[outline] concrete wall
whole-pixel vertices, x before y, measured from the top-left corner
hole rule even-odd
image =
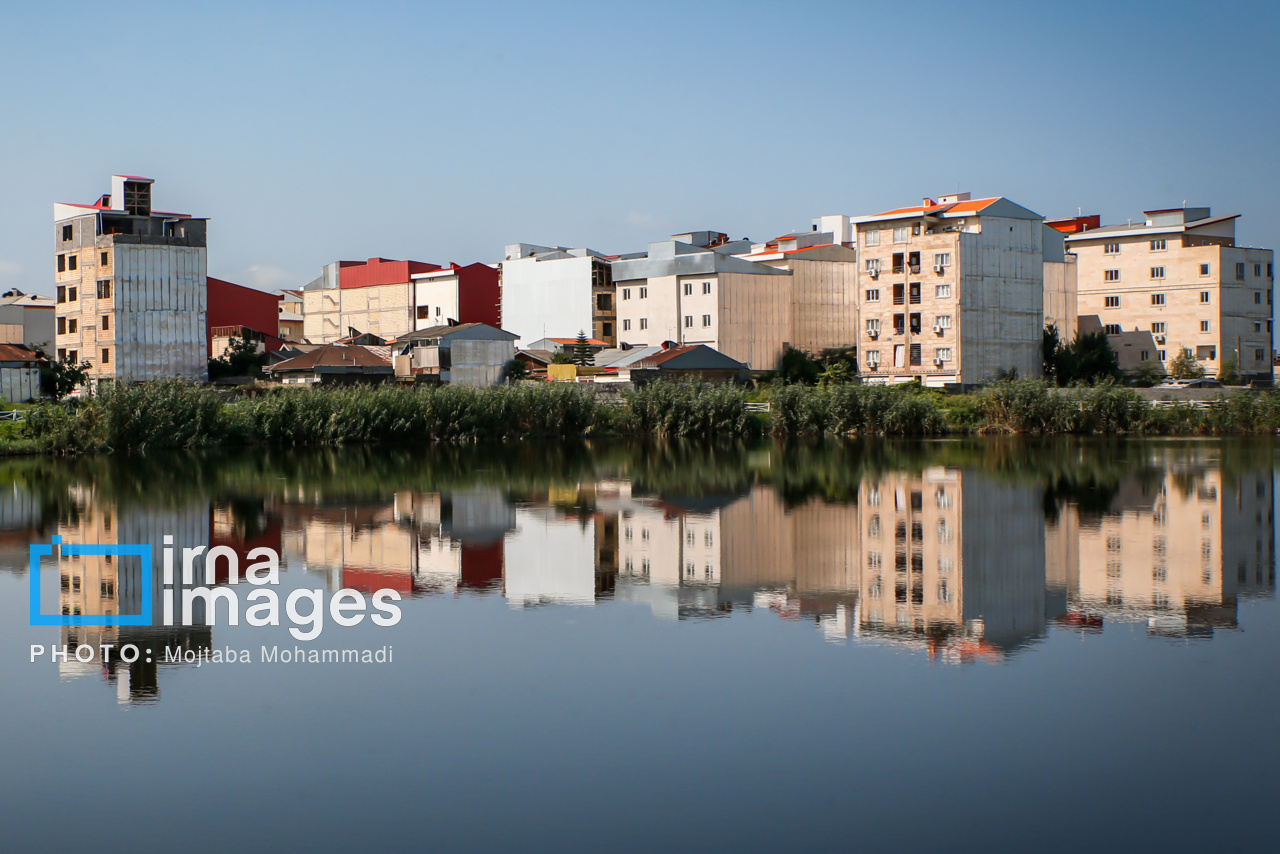
[[[172,377],[203,381],[207,378],[206,282],[207,278],[206,253],[205,248],[118,243],[114,247],[114,329],[108,333],[114,335],[114,371],[117,379],[126,382]]]
[[[1016,369],[1019,377],[1040,377],[1043,365],[1041,347],[1044,318],[1044,268],[1041,223],[1037,220],[983,217],[981,233],[960,234],[961,277],[960,282],[960,381],[966,383],[989,382],[1001,371]]]
[[[36,367],[0,367],[0,400],[10,403],[20,403],[41,398],[40,383],[40,369]]]
[[[1074,256],[1070,256],[1062,262],[1044,261],[1044,295],[1043,300],[1045,324],[1053,323],[1058,331],[1060,340],[1065,343],[1075,340],[1078,330],[1078,316],[1077,267]]]
[[[465,339],[452,341],[450,348],[452,361],[450,373],[450,382],[455,385],[474,387],[484,387],[496,385],[501,381],[502,366],[514,358],[515,348],[511,341]]]
[[[521,336],[517,343],[520,347],[544,337],[574,337],[580,329],[591,335],[593,327],[592,276],[592,256],[550,259],[539,261],[534,256],[502,261],[501,321],[503,327]],[[621,340],[632,340],[622,335]]]

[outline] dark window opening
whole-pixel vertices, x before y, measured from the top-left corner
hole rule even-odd
[[[57,256],[57,272],[61,273],[66,271],[66,256],[61,254]]]
[[[596,296],[596,306],[598,311],[608,311],[612,309],[612,294],[608,293],[598,293]]]
[[[112,296],[111,284],[111,280],[99,280],[97,283],[97,299],[108,299]]]
[[[904,257],[904,253],[893,253],[892,258],[892,273],[903,273]]]
[[[66,286],[57,286],[57,295],[56,299],[57,303],[66,303]]]
[[[610,322],[602,322],[602,333],[604,337],[612,337],[613,333],[613,324]]]
[[[425,320],[430,319],[430,307],[426,305],[417,306],[416,315],[418,320]]]
[[[126,213],[133,216],[151,216],[151,187],[148,183],[125,181],[124,186],[124,203],[123,207]]]
[[[917,282],[918,283],[910,283],[909,300],[911,304],[920,304],[921,300],[921,284]]]
[[[57,317],[57,334],[66,334],[66,325],[67,317]]]
[[[908,260],[908,264],[911,273],[917,274],[920,272],[921,260],[921,253],[917,251],[909,253]]]
[[[912,313],[910,316],[910,328],[912,333],[918,334],[921,330],[921,313]]]
[[[895,335],[896,334],[900,335],[904,333],[905,327],[905,316],[902,314],[895,314],[893,317]]]
[[[100,266],[109,266],[109,257],[108,253],[104,251],[100,253]]]
[[[72,254],[67,257],[67,269],[70,271],[75,271],[78,267],[78,256]]]
[[[898,305],[902,305],[904,302],[904,284],[895,284],[893,287],[893,304]]]
[[[921,344],[910,344],[910,364],[913,366],[917,366],[921,365]]]
[[[101,363],[105,365],[110,363],[110,350],[106,348],[102,349]]]
[[[100,329],[105,332],[110,330],[110,315],[102,315],[101,320]]]
[[[67,291],[68,299],[69,302],[74,302],[78,300],[78,289],[75,287],[69,287]]]
[[[69,241],[73,239],[74,233],[73,225],[68,224],[62,227],[62,241]]]

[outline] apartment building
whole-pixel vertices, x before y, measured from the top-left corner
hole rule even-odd
[[[967,192],[923,200],[921,205],[847,218],[860,255],[860,313],[859,348],[861,373],[869,382],[898,383],[917,379],[930,386],[989,382],[1002,372],[1014,370],[1023,378],[1041,375],[1041,343],[1044,320],[1044,229],[1041,216],[1003,197],[972,199]]]
[[[1235,233],[1237,215],[1213,216],[1208,206],[1146,211],[1141,221],[1077,231],[1066,236],[1067,248],[1078,258],[1080,331],[1104,331],[1121,357],[1121,368],[1132,372],[1146,362],[1167,370],[1183,349],[1190,351],[1209,376],[1221,372],[1225,359],[1236,359],[1239,372],[1245,377],[1271,381],[1272,345],[1273,250],[1237,247]]]
[[[202,381],[207,377],[206,305],[207,295],[206,219],[153,210],[151,178],[117,175],[111,178],[111,191],[92,204],[54,204],[57,302],[55,344],[58,360],[88,363],[91,382],[116,380],[130,382],[173,376]]]
[[[512,330],[521,336],[518,346],[528,349],[530,342],[547,337],[574,337],[580,331],[613,347],[618,343],[616,297],[609,257],[588,248],[550,247],[519,243],[506,246],[501,268],[501,318]]]
[[[660,345],[668,341],[678,344],[705,344],[755,369],[774,369],[788,341],[790,317],[789,271],[735,256],[751,253],[750,241],[730,241],[723,232],[703,231],[673,235],[670,239],[650,244],[647,252],[636,256],[622,256],[613,262],[613,279],[617,294],[618,340],[636,346]]]
[[[351,334],[351,330],[370,333],[389,340],[417,330],[453,322],[498,324],[500,295],[498,270],[484,263],[442,266],[424,262],[371,258],[364,262],[338,261],[324,266],[321,276],[303,288],[303,335],[308,344],[332,343]]]

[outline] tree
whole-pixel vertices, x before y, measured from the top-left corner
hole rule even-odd
[[[1165,372],[1158,360],[1148,360],[1143,362],[1132,372],[1133,385],[1140,387],[1151,387],[1165,378]]]
[[[88,371],[91,366],[89,362],[82,362],[78,364],[64,361],[51,361],[49,365],[41,371],[41,388],[44,393],[55,400],[60,400],[70,394],[77,388],[85,385],[88,380]]]
[[[589,366],[594,364],[594,355],[585,332],[580,330],[574,345],[572,358],[572,362],[579,366]]]
[[[1239,385],[1243,382],[1238,369],[1238,358],[1233,355],[1224,356],[1218,376],[1219,381],[1224,385]]]
[[[520,359],[512,359],[504,364],[503,369],[503,377],[508,382],[512,382],[520,380],[528,379],[530,375],[530,371],[528,363]]]
[[[801,350],[788,346],[785,350],[781,358],[779,373],[783,381],[787,383],[800,383],[811,385],[818,381],[822,368],[819,362]]]
[[[1052,378],[1056,372],[1056,358],[1061,345],[1059,332],[1055,323],[1050,322],[1045,326],[1042,336],[1042,351],[1043,371],[1045,378]]]
[[[1054,362],[1054,375],[1059,386],[1066,386],[1078,382],[1094,384],[1107,379],[1117,380],[1121,378],[1118,355],[1111,347],[1106,335],[1100,331],[1077,336],[1070,344],[1058,348]]]
[[[1188,348],[1182,348],[1170,367],[1170,375],[1176,379],[1195,379],[1202,378],[1205,374],[1204,369],[1198,362]]]
[[[260,376],[267,357],[265,350],[258,352],[259,343],[248,334],[232,337],[225,353],[218,358],[209,360],[208,365],[209,380],[213,380],[221,377]]]
[[[563,352],[555,352],[552,356],[552,364],[573,364],[575,363],[572,356]]]

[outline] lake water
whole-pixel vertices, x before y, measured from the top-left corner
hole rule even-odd
[[[473,850],[477,851],[885,849],[1275,851],[1280,823],[1280,615],[1275,596],[1275,443],[1236,441],[835,443],[702,446],[695,444],[245,451],[240,454],[0,461],[0,679],[3,683],[4,851]],[[340,589],[398,591],[399,622],[342,626],[325,610],[320,636],[300,642],[282,625],[228,625],[223,605],[195,608],[194,624],[127,626],[31,625],[30,544],[146,544],[156,555],[151,591],[161,601],[160,554],[167,534],[175,547],[224,545],[244,562],[257,547],[282,555],[278,594],[315,589],[327,607]],[[53,548],[41,565],[38,610],[49,615],[137,614],[145,589],[137,557],[76,556]],[[283,662],[311,650],[367,650],[378,662]],[[142,651],[133,664],[118,661],[126,644]],[[252,662],[213,662],[244,649]]]

